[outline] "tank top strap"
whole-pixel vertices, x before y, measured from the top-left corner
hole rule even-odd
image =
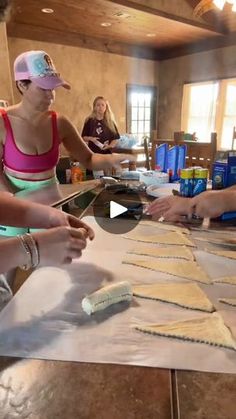
[[[56,144],[54,143],[58,144],[60,142],[59,140],[59,136],[57,122],[57,113],[55,111],[51,111],[52,126],[53,134],[53,143]]]

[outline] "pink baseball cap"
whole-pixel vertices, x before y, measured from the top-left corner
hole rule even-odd
[[[61,75],[57,72],[52,60],[48,54],[44,51],[28,51],[19,55],[16,59],[14,63],[14,75],[15,81],[26,80],[31,80],[35,84],[41,88],[51,90],[61,86],[67,89],[71,88],[69,84],[59,76]]]

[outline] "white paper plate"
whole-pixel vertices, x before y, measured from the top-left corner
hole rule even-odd
[[[166,184],[156,185],[151,185],[146,188],[146,193],[151,196],[156,197],[164,197],[172,194],[172,190],[175,189],[173,190],[179,191],[180,187],[180,185],[175,183],[164,183]]]

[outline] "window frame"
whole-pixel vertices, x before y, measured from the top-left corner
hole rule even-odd
[[[150,117],[150,133],[149,137],[151,136],[151,132],[156,129],[157,119],[157,86],[151,85],[128,84],[126,84],[126,85],[126,129],[127,133],[131,133],[131,127],[132,119],[131,115],[132,113],[131,94],[134,93],[150,93],[151,91],[152,97],[151,95]]]
[[[225,150],[222,147],[222,139],[224,123],[226,105],[226,101],[227,91],[228,84],[232,83],[232,82],[236,84],[236,77],[227,77],[229,78],[210,79],[202,81],[186,82],[183,85],[182,105],[181,114],[181,130],[185,131],[188,123],[189,111],[188,113],[189,107],[189,97],[190,89],[185,89],[185,86],[197,86],[197,85],[201,86],[205,84],[214,83],[218,83],[218,94],[216,100],[216,108],[214,124],[214,129],[217,133],[217,141],[220,149]],[[208,139],[204,139],[204,142],[210,142],[210,134]],[[236,111],[235,113],[235,127],[236,125]],[[232,128],[232,140],[233,138],[233,129],[234,125]],[[228,147],[231,148],[231,145]]]

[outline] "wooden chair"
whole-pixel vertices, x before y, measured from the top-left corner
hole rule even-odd
[[[186,167],[199,166],[209,169],[209,176],[211,179],[212,173],[212,164],[214,160],[217,149],[217,134],[214,132],[211,133],[211,142],[184,141],[183,142],[180,138],[171,140],[167,139],[168,140],[154,139],[155,132],[153,132],[152,137],[152,149],[151,156],[152,154],[151,167],[155,170],[155,164],[156,148],[163,143],[167,143],[171,147],[175,145],[183,145],[183,144],[187,145]]]
[[[187,146],[186,167],[199,166],[209,169],[209,178],[213,177],[212,176],[212,164],[213,164],[217,149],[217,135],[214,131],[211,135],[211,142],[186,142]]]

